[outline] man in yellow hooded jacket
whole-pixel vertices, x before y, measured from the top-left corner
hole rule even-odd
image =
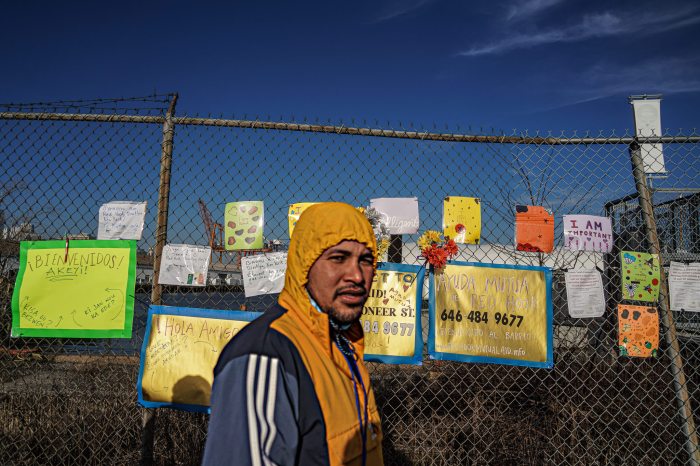
[[[358,320],[369,293],[376,265],[376,243],[372,228],[366,218],[352,206],[341,203],[321,203],[309,207],[297,222],[289,248],[285,284],[276,305],[237,334],[223,351],[215,368],[211,400],[211,414],[203,461],[207,465],[341,465],[374,466],[383,464],[380,421],[368,373],[363,361],[363,332]]]

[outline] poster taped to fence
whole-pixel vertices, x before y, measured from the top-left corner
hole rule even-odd
[[[564,245],[566,249],[574,251],[591,251],[609,253],[612,249],[613,242],[612,229],[610,218],[597,216],[583,215],[563,215],[564,229]]]
[[[243,201],[227,203],[225,207],[225,250],[242,250],[259,249],[263,248],[264,210],[263,201]]]
[[[622,294],[623,300],[630,300],[648,302],[656,302],[659,294],[660,276],[660,272],[658,255],[640,252],[628,251],[621,251],[620,256],[622,272]]]
[[[151,305],[149,309],[145,334],[141,352],[139,374],[137,383],[138,401],[142,406],[152,408],[166,406],[195,412],[209,412],[210,399],[214,368],[222,349],[244,326],[261,315],[261,313],[232,310],[215,310]]]
[[[635,124],[636,136],[641,137],[660,137],[663,135],[661,123],[660,110],[660,103],[661,99],[655,98],[631,99]],[[665,175],[666,173],[662,143],[645,143],[640,144],[640,150],[645,174]]]
[[[547,253],[552,252],[554,241],[554,217],[548,210],[541,206],[531,206],[517,205],[515,217],[515,236],[516,250],[530,252],[540,252]]]
[[[97,236],[97,240],[128,239],[140,240],[144,226],[147,202],[114,201],[102,205],[99,210],[98,231]]]
[[[136,240],[78,240],[74,241],[54,240],[20,242],[20,265],[12,299],[12,336],[87,338],[131,338],[133,317],[136,257]]]
[[[386,226],[390,234],[394,235],[407,234],[416,234],[420,225],[418,200],[415,196],[411,198],[378,198],[370,200],[370,206],[377,210],[381,215],[382,220]]]
[[[668,278],[671,310],[678,311],[700,312],[700,263],[693,263],[687,264],[676,262],[671,262]]]
[[[553,321],[551,289],[552,275],[550,268],[542,267],[460,262],[449,262],[445,267],[431,274],[429,285],[429,317],[430,325],[428,345],[429,355],[433,359],[502,364],[546,368],[551,368],[553,364]]]
[[[567,304],[569,315],[574,318],[593,318],[600,317],[604,314],[605,308],[605,303],[601,273],[597,270],[581,270],[573,270],[565,273],[565,277]]]
[[[364,330],[364,360],[393,364],[421,364],[423,343],[422,337],[421,314],[422,293],[425,267],[413,265],[390,263],[379,263],[373,280],[370,296],[364,306],[360,322]]]
[[[159,276],[159,284],[163,284],[185,286],[204,287],[207,282],[207,276],[211,254],[211,248],[207,246],[201,246],[181,244],[168,244],[164,246],[161,258],[161,266]]]
[[[289,204],[288,217],[288,221],[289,237],[291,238],[295,226],[300,217],[304,210],[313,205],[318,203],[314,202],[303,202],[299,203]]]
[[[444,197],[443,208],[443,235],[450,238],[457,243],[466,244],[479,244],[481,229],[481,202],[479,198],[451,196]]]
[[[644,357],[656,357],[658,352],[659,344],[659,317],[656,307],[619,304],[618,309],[619,337],[619,350],[621,356]]]
[[[287,252],[277,252],[275,253],[260,254],[244,257],[241,261],[241,265],[245,297],[249,297],[267,294],[273,294],[280,293],[284,285],[287,262]]]

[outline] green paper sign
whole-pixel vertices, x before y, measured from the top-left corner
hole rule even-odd
[[[656,302],[659,296],[660,272],[658,255],[640,252],[628,251],[621,251],[620,256],[622,267],[622,295],[624,300],[640,301],[647,302]]]
[[[225,209],[225,250],[242,250],[259,249],[263,248],[263,240],[264,210],[263,201],[244,201],[227,203]]]
[[[81,240],[71,241],[29,241],[20,243],[20,265],[12,299],[12,336],[87,338],[131,338],[133,317],[136,257],[136,240]]]

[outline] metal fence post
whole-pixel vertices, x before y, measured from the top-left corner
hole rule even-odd
[[[662,321],[666,330],[665,334],[670,358],[679,413],[681,418],[686,450],[689,456],[689,464],[693,466],[700,466],[700,454],[695,424],[684,371],[682,359],[678,343],[675,323],[670,307],[666,275],[662,265],[660,245],[650,192],[646,180],[640,146],[637,142],[633,142],[629,148],[635,182],[639,197],[640,208],[645,225],[646,237],[651,253],[659,255],[660,271],[660,288],[661,298],[659,302]]]
[[[174,133],[174,125],[173,118],[178,94],[174,94],[167,112],[162,132],[163,136],[161,160],[156,238],[153,266],[153,283],[151,297],[151,304],[161,304],[161,298],[162,288],[158,281],[162,252],[167,240],[167,231],[171,170]],[[142,415],[142,434],[141,465],[146,466],[151,466],[154,461],[153,451],[156,417],[155,409],[144,408]]]
[[[402,263],[402,249],[403,245],[402,240],[402,235],[390,235],[390,243],[388,249],[388,262],[397,263]]]

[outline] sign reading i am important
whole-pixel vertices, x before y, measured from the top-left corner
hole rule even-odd
[[[138,401],[143,406],[151,408],[168,406],[189,411],[209,412],[211,389],[213,381],[213,371],[222,349],[244,326],[261,315],[261,313],[230,310],[220,310],[198,309],[152,305],[149,309],[148,320],[141,353],[139,375],[137,383]]]
[[[574,251],[594,251],[608,253],[613,249],[611,218],[586,215],[563,215],[564,228],[565,248]]]
[[[430,357],[434,359],[501,364],[548,368],[553,367],[553,328],[551,286],[552,274],[550,269],[543,267],[457,262],[449,262],[444,268],[431,275],[429,291],[430,327],[428,345]]]
[[[133,318],[136,256],[136,242],[129,240],[85,240],[68,242],[60,240],[20,242],[20,265],[12,299],[12,336],[87,338],[130,338]]]
[[[360,322],[364,330],[364,360],[395,364],[421,364],[423,343],[420,314],[425,268],[420,266],[390,263],[378,263],[369,297],[364,306]]]

